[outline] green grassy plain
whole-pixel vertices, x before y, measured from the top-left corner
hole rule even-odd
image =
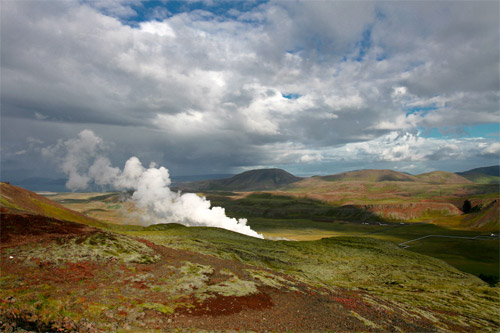
[[[314,240],[328,237],[351,236],[374,238],[391,242],[397,244],[429,235],[439,235],[465,237],[473,237],[490,234],[489,232],[460,229],[460,224],[453,218],[444,218],[441,225],[411,221],[403,222],[376,222],[381,219],[376,218],[364,223],[356,222],[361,213],[355,212],[351,215],[339,217],[347,220],[338,220],[335,211],[325,210],[323,204],[313,200],[289,198],[288,203],[292,206],[295,201],[301,202],[300,211],[307,215],[306,203],[310,201],[309,212],[313,217],[317,213],[316,219],[276,218],[255,217],[249,219],[249,226],[271,239]],[[431,237],[408,244],[408,250],[440,259],[463,271],[479,276],[480,274],[494,276],[498,278],[500,269],[500,242],[498,237],[485,240],[477,240]],[[276,200],[276,206],[284,209],[281,214],[286,216],[287,201],[285,196],[278,196]],[[249,196],[240,202],[250,201],[252,203],[257,201]],[[325,212],[332,214],[331,219],[321,215]],[[227,211],[231,214],[234,206],[228,205]],[[267,207],[273,206],[268,202],[273,200],[272,196],[268,197]],[[233,205],[239,201],[232,201]]]
[[[378,239],[388,241],[397,244],[429,235],[440,235],[464,237],[473,237],[487,234],[482,232],[452,229],[432,224],[391,224],[387,225],[369,224],[363,224],[348,222],[317,222],[305,219],[287,220],[255,218],[249,221],[252,228],[264,234],[265,238],[274,239],[315,240],[329,237],[352,236]],[[485,240],[454,239],[448,238],[433,237],[409,243],[407,250],[423,254],[440,259],[463,271],[477,276],[481,274],[499,277],[500,263],[500,241],[497,237]]]
[[[232,217],[246,217],[250,226],[268,239],[277,240],[312,241],[330,237],[361,237],[382,240],[397,244],[429,235],[441,235],[465,237],[472,237],[490,234],[483,231],[465,230],[459,221],[464,216],[448,217],[434,216],[430,221],[438,224],[409,221],[402,222],[392,221],[385,221],[379,217],[354,208],[347,210],[315,199],[267,193],[252,193],[235,200],[237,193],[227,192],[206,193],[213,205],[225,207],[227,214]],[[433,237],[410,243],[407,250],[440,259],[465,272],[477,275],[499,276],[500,248],[498,238],[489,240],[475,240],[440,238]],[[59,194],[55,199],[72,209],[79,210],[96,218],[110,222],[107,228],[114,231],[125,232],[142,230],[140,226],[128,225],[133,222],[134,206],[129,202],[121,202],[118,198],[123,194],[77,194],[78,198],[72,198],[66,194]],[[485,201],[495,198],[495,193],[471,195],[472,200]],[[387,186],[394,188],[395,184],[386,184],[382,187],[387,191]]]

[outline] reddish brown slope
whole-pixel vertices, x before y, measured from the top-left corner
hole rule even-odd
[[[0,207],[2,208],[2,212],[27,213],[37,215],[41,215],[52,218],[86,224],[96,226],[101,226],[102,223],[94,219],[67,208],[49,199],[17,186],[2,182],[0,185]]]
[[[463,221],[465,225],[472,229],[479,230],[496,232],[497,234],[500,230],[500,200],[495,200],[484,206],[479,212],[477,212],[468,214],[465,216]]]

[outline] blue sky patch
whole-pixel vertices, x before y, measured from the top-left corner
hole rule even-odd
[[[430,105],[432,106],[422,106],[407,108],[405,108],[406,116],[407,117],[412,114],[418,114],[421,116],[425,116],[428,112],[439,109],[438,108],[438,107],[434,105]]]
[[[268,1],[256,0],[254,1],[215,1],[213,2],[197,1],[190,2],[186,1],[169,1],[165,2],[161,1],[146,1],[142,2],[138,5],[131,5],[131,8],[135,10],[137,14],[133,17],[128,18],[121,23],[136,26],[141,22],[153,20],[153,19],[162,20],[177,14],[199,10],[207,11],[219,17],[219,18],[234,19],[233,12],[244,12],[249,11]],[[160,12],[166,13],[166,17],[155,17],[155,15]]]
[[[286,98],[287,99],[297,99],[302,95],[294,93],[290,93],[286,94],[282,93],[282,97]]]
[[[480,124],[468,126],[464,126],[464,130],[468,135],[472,137],[495,138],[500,141],[499,132],[500,134],[500,123],[487,123],[485,124]]]
[[[450,127],[434,128],[426,129],[420,126],[419,130],[424,138],[435,138],[439,139],[448,138],[468,137],[479,138],[495,139],[500,141],[500,123],[482,123],[484,124],[479,124],[467,126]]]
[[[353,60],[360,62],[361,62],[371,46],[371,29],[365,29],[363,32],[362,36],[362,40],[355,45],[359,48],[359,52],[358,56]]]

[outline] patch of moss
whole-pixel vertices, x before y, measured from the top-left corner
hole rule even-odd
[[[269,287],[279,289],[283,288],[291,290],[299,290],[291,285],[295,285],[296,284],[279,276],[266,271],[258,270],[245,270],[253,277],[251,278],[257,279],[261,283]]]
[[[126,282],[139,283],[145,282],[150,280],[154,279],[154,275],[150,273],[146,273],[144,274],[139,274],[129,277],[125,279]]]
[[[353,316],[359,320],[367,327],[369,327],[373,329],[377,329],[379,330],[383,328],[373,322],[365,318],[356,312],[351,310],[350,312],[352,316]]]
[[[256,284],[254,282],[240,279],[236,275],[232,274],[232,276],[227,280],[214,285],[207,286],[205,290],[202,291],[205,293],[216,293],[223,296],[231,296],[240,297],[250,295],[258,292]]]
[[[210,266],[192,263],[187,260],[180,269],[181,277],[175,280],[175,284],[172,291],[175,292],[193,292],[194,290],[201,289],[205,287],[209,279],[208,275],[213,274],[213,268]]]
[[[430,316],[435,316],[435,311],[453,311],[468,317],[472,317],[491,322],[486,327],[498,325],[497,302],[493,301],[497,296],[489,295],[485,298],[481,296],[485,290],[495,290],[478,278],[459,271],[440,260],[402,249],[390,242],[363,237],[338,237],[314,241],[292,242],[262,240],[214,228],[191,227],[170,229],[161,231],[144,231],[136,234],[159,244],[217,256],[224,259],[236,259],[245,263],[286,274],[299,281],[315,286],[329,288],[339,287],[357,290],[362,289],[407,309],[409,314],[416,306]],[[263,278],[259,283],[277,286],[284,283],[278,279],[267,280]],[[467,291],[467,295],[453,293],[458,290]]]
[[[168,306],[164,304],[158,303],[144,303],[140,306],[144,309],[148,309],[152,310],[165,314],[173,314],[175,310],[175,308]]]
[[[12,208],[18,210],[22,210],[22,207],[21,207],[10,200],[3,196],[3,193],[1,197],[0,195],[0,204],[8,208]]]
[[[95,303],[92,303],[87,305],[86,310],[85,312],[91,317],[100,317],[107,309],[108,311],[108,307],[104,305]]]
[[[100,232],[88,236],[59,241],[48,245],[34,244],[19,248],[6,250],[7,254],[26,259],[24,260],[27,265],[33,258],[45,262],[55,262],[59,261],[66,262],[95,261],[117,260],[127,263],[152,263],[158,260],[159,256],[154,254],[153,250],[144,244],[126,236],[104,232]]]

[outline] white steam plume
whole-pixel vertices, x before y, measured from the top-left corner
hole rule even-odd
[[[57,145],[44,149],[43,153],[52,155],[62,152],[64,156],[60,157],[61,169],[70,177],[66,185],[70,190],[78,190],[85,189],[91,180],[97,185],[109,185],[118,190],[130,189],[134,190],[132,199],[138,207],[147,211],[146,221],[147,225],[172,222],[179,223],[189,226],[205,226],[222,228],[258,238],[264,237],[250,228],[244,218],[240,219],[230,218],[226,216],[224,207],[210,207],[210,201],[191,193],[172,192],[169,187],[171,183],[168,170],[162,166],[158,168],[152,164],[148,169],[144,168],[137,157],[132,157],[127,160],[123,170],[112,166],[110,160],[99,153],[103,145],[102,139],[98,137],[90,130],[85,130],[79,133],[78,138],[65,141],[59,141]]]

